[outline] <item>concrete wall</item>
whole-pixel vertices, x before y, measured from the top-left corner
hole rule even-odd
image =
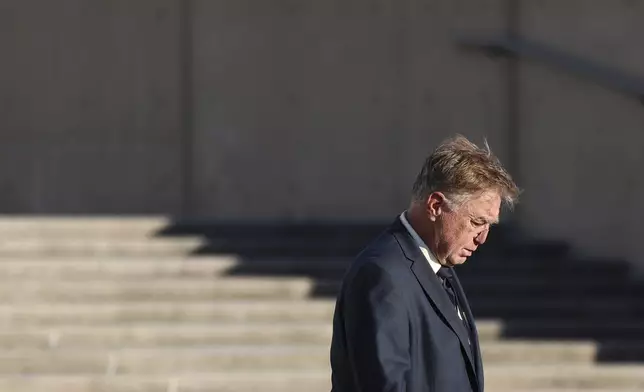
[[[10,0],[0,4],[0,51],[3,55],[0,76],[0,164],[0,210],[4,212],[60,213],[119,213],[179,212],[186,202],[192,214],[229,219],[388,218],[406,204],[411,181],[423,158],[439,139],[458,131],[480,140],[486,135],[501,154],[506,150],[504,132],[503,71],[493,60],[461,52],[452,43],[452,33],[462,28],[500,29],[503,22],[502,2],[391,0],[386,1],[192,0],[135,1],[116,0],[51,2],[34,0]],[[182,124],[183,92],[190,91],[192,129]],[[188,161],[181,160],[186,136],[194,153]],[[183,41],[181,21],[190,24],[192,42]],[[183,194],[182,178],[190,173],[190,188]],[[191,4],[190,16],[183,20],[182,5]],[[187,61],[189,78],[182,73]]]
[[[507,26],[511,0],[297,0],[136,0],[64,1],[6,0],[0,6],[0,212],[59,213],[186,213],[221,219],[389,219],[406,205],[411,183],[426,154],[443,138],[458,131],[480,142],[485,136],[505,163],[519,156],[518,166],[509,168],[520,177],[525,192],[518,214],[523,225],[536,235],[570,239],[578,248],[592,254],[639,259],[637,244],[642,234],[644,182],[639,169],[644,162],[644,108],[633,99],[538,63],[519,61],[518,102],[507,101],[508,62],[457,48],[453,40],[457,33],[501,33]],[[590,2],[582,0],[516,0],[519,12],[513,21],[523,35],[644,77],[644,52],[639,50],[644,32],[644,5],[636,1]],[[518,104],[518,128],[509,130],[508,120],[513,104]],[[509,131],[519,132],[518,144],[513,146]]]
[[[644,176],[641,169],[644,165],[644,107],[637,100],[552,68],[531,62],[522,62],[520,73],[520,99],[521,171],[525,190],[521,220],[533,233],[545,236],[569,238],[579,250],[590,254],[644,261],[639,252],[644,214]],[[644,32],[644,3],[631,1],[589,3],[583,0],[567,1],[521,1],[520,30],[526,36],[555,45],[564,50],[644,78],[644,51],[639,50]]]
[[[102,0],[98,1],[70,0],[63,1],[5,0],[0,3],[0,182],[0,212],[56,213],[94,213],[101,212],[140,213],[177,211],[180,200],[180,93],[181,89],[177,1],[171,0]]]
[[[464,28],[495,32],[504,27],[503,2],[394,0],[380,1],[311,1],[202,0],[194,2],[195,28],[195,206],[199,213],[217,218],[344,219],[390,219],[407,204],[413,179],[427,153],[443,138],[458,131],[480,141],[487,136],[502,156],[505,151],[505,128],[504,73],[498,62],[460,50],[453,44],[454,33]]]

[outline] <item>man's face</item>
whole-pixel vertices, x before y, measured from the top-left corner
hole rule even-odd
[[[485,242],[491,225],[498,222],[501,202],[501,197],[497,192],[489,191],[475,196],[454,209],[444,205],[436,219],[438,229],[436,233],[437,256],[441,262],[450,267],[464,263],[480,245]]]

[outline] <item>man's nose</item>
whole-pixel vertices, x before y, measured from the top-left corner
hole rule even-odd
[[[481,232],[474,238],[474,242],[475,242],[477,246],[482,244],[486,241],[488,233],[489,233],[489,229],[486,229]]]

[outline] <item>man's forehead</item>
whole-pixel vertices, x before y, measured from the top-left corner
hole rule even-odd
[[[485,219],[489,222],[498,222],[501,200],[500,196],[494,192],[487,192],[471,199],[469,203],[469,209],[472,214]]]

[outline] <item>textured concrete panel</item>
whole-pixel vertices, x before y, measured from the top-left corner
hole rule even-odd
[[[400,134],[398,161],[398,201],[406,202],[411,184],[426,155],[444,138],[460,132],[480,145],[486,137],[494,153],[508,166],[507,115],[506,75],[507,65],[504,61],[490,58],[480,52],[464,50],[455,44],[455,37],[497,34],[505,29],[505,1],[413,1],[407,0],[406,20],[401,24],[406,31],[400,45],[404,45],[408,62],[400,69],[402,89],[398,101],[405,108],[399,121],[404,124],[404,133]]]
[[[264,217],[293,218],[301,215],[322,217],[337,216],[361,207],[355,196],[366,195],[369,188],[368,165],[375,172],[382,172],[389,155],[382,157],[386,142],[378,139],[378,131],[387,124],[386,94],[391,83],[387,63],[389,56],[387,14],[358,3],[346,6],[337,2],[272,2],[268,7],[255,2],[222,1],[218,2],[201,1],[196,9],[196,71],[198,186],[199,210],[221,217]],[[373,196],[369,207],[386,204],[391,187],[384,187]]]
[[[634,99],[550,67],[529,62],[521,67],[522,167],[526,178],[523,211],[525,225],[537,233],[570,239],[582,251],[596,255],[642,259],[636,248],[643,233],[641,223],[644,211],[641,201],[644,197],[644,180],[640,169],[644,163],[644,108]],[[641,39],[644,35],[644,4],[630,1],[589,3],[584,1],[524,1],[522,6],[521,23],[524,34],[570,52],[644,78],[644,54],[641,50]]]
[[[196,182],[197,210],[211,216],[253,218],[388,218],[406,206],[413,178],[425,155],[445,136],[459,132],[480,140],[486,135],[503,155],[504,110],[501,65],[478,55],[464,52],[455,47],[454,36],[461,29],[500,29],[503,19],[501,2],[447,1],[275,1],[267,2],[230,0],[214,2],[202,0],[195,3]]]
[[[2,213],[25,211],[32,213],[163,213],[172,212],[177,208],[178,190],[176,163],[168,159],[176,153],[176,145],[129,144],[118,146],[87,144],[44,145],[11,143],[0,146],[2,173],[0,180],[2,202],[0,209]]]
[[[27,0],[11,0],[0,4],[0,51],[2,58],[0,77],[0,143],[14,155],[19,151],[23,154],[15,165],[0,167],[3,191],[0,197],[3,212],[175,212],[180,202],[180,150],[178,146],[180,121],[180,93],[178,9],[176,1],[72,1],[58,2]],[[161,196],[156,193],[161,188],[166,193]]]

